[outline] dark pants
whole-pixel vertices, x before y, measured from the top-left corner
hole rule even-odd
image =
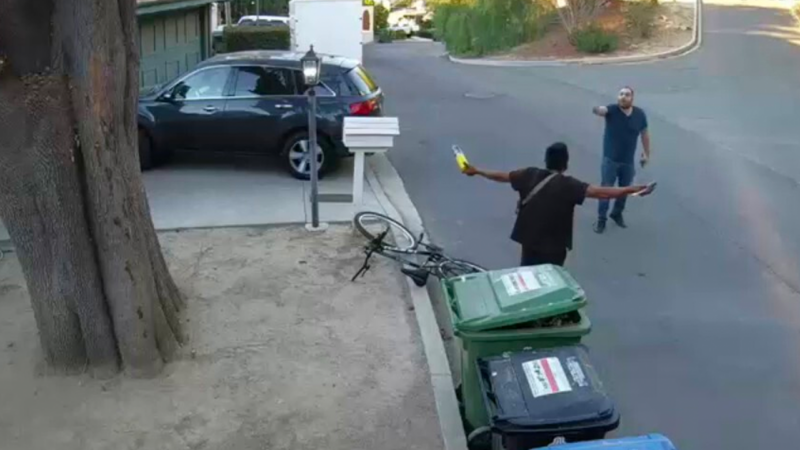
[[[522,256],[520,266],[531,266],[545,264],[551,264],[561,266],[563,266],[567,255],[567,250],[566,248],[559,250],[544,250],[522,247]]]
[[[612,187],[616,184],[621,187],[626,187],[632,184],[635,174],[635,166],[632,164],[615,162],[607,158],[603,158],[601,178],[601,185],[604,187]],[[621,215],[625,207],[626,201],[626,197],[622,197],[615,200],[613,209],[611,213],[612,217]],[[609,206],[609,200],[599,200],[598,217],[603,220],[607,218]]]

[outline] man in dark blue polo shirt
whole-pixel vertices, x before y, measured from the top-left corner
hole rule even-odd
[[[643,110],[633,105],[634,95],[633,89],[626,86],[620,90],[617,104],[593,108],[593,113],[605,118],[605,128],[603,144],[603,157],[601,179],[601,186],[613,186],[617,184],[621,187],[631,186],[635,175],[635,165],[634,161],[639,138],[641,138],[643,150],[640,160],[642,168],[646,165],[650,156],[650,142],[647,117]],[[605,231],[607,219],[609,217],[621,228],[627,228],[623,215],[626,199],[622,197],[615,200],[613,208],[610,215],[608,215],[609,199],[599,200],[598,219],[594,227],[595,232],[601,233]]]

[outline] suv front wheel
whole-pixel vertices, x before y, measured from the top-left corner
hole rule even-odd
[[[287,138],[284,144],[282,155],[287,169],[293,177],[304,180],[310,180],[311,168],[309,133],[302,131],[294,134]],[[322,177],[336,166],[337,158],[328,142],[320,135],[317,141],[317,148],[318,176]]]

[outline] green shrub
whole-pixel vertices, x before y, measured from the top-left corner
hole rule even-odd
[[[436,39],[444,42],[451,53],[460,54],[481,55],[506,50],[541,36],[555,17],[555,10],[552,3],[545,0],[472,0],[435,6],[433,24]]]
[[[393,42],[394,38],[394,33],[391,31],[387,29],[382,29],[378,31],[377,35],[377,39],[378,43],[389,43]]]
[[[594,54],[611,52],[617,49],[618,43],[618,36],[612,33],[606,31],[596,25],[592,24],[582,29],[575,31],[570,38],[573,45],[581,52]]]
[[[445,43],[447,50],[451,53],[458,55],[466,55],[477,54],[473,41],[472,28],[472,23],[474,19],[473,9],[467,7],[463,7],[453,12],[446,24],[447,28],[445,39]]]
[[[474,29],[476,52],[480,54],[484,54],[512,48],[528,40],[531,29],[537,27],[536,18],[542,12],[545,2],[535,2],[523,0],[477,0],[474,9],[476,14],[474,18]]]
[[[417,21],[418,26],[420,31],[429,31],[433,29],[433,21],[428,19],[424,19],[418,18]]]
[[[248,50],[288,50],[290,46],[290,32],[288,27],[267,26],[229,26],[224,28],[223,35],[223,41],[224,51],[228,52],[232,52]]]
[[[655,21],[658,10],[657,2],[655,6],[649,1],[642,1],[630,2],[626,5],[624,13],[627,27],[633,37],[640,38],[647,38],[651,37],[655,26]]]
[[[388,9],[381,4],[374,6],[374,30],[379,31],[384,30],[388,28],[388,19],[390,12]]]
[[[408,38],[408,34],[404,31],[400,30],[395,30],[393,33],[393,40],[404,40]]]
[[[415,33],[416,36],[421,38],[434,40],[436,39],[435,35],[435,31],[434,29],[431,29],[427,30],[421,30]]]

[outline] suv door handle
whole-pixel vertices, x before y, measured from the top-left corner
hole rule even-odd
[[[203,108],[203,110],[207,112],[213,112],[217,111],[217,107],[210,105]]]
[[[278,104],[277,103],[276,108],[281,109],[292,109],[294,106],[291,104]]]

